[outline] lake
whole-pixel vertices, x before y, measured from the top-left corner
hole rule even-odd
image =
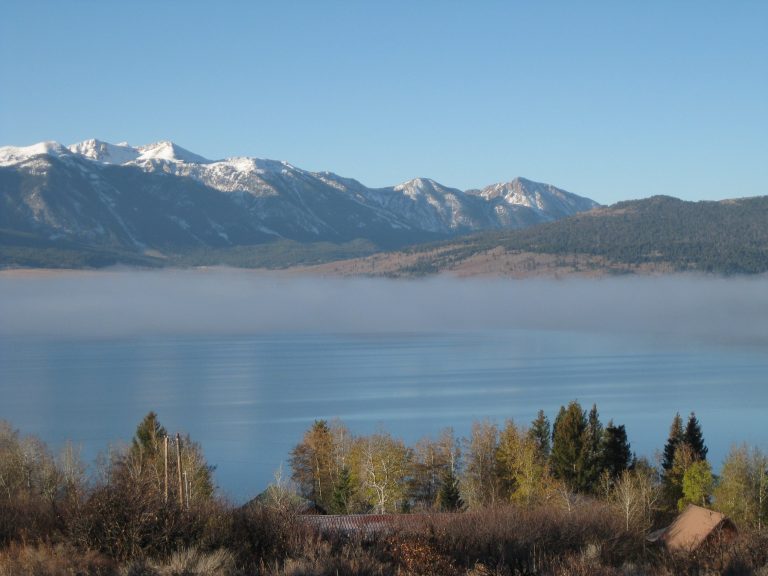
[[[577,398],[585,407],[597,402],[602,420],[625,424],[633,450],[649,457],[662,448],[674,413],[695,411],[701,422],[712,462],[717,467],[732,443],[744,441],[767,448],[768,352],[764,346],[733,344],[644,333],[573,329],[494,328],[408,332],[300,332],[194,335],[165,334],[62,337],[38,334],[0,333],[0,419],[8,419],[20,432],[36,434],[56,448],[67,438],[82,446],[82,456],[88,463],[111,444],[129,440],[142,416],[153,409],[169,432],[186,431],[201,444],[222,491],[241,502],[263,490],[283,462],[286,467],[290,450],[313,420],[340,418],[357,434],[371,433],[381,427],[411,443],[423,435],[437,435],[443,427],[452,426],[458,435],[466,435],[473,420],[489,418],[501,424],[508,417],[527,424],[541,407],[552,419],[560,405]]]

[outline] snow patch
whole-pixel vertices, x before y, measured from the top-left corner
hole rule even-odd
[[[64,156],[69,154],[69,150],[57,142],[53,141],[46,141],[24,147],[18,147],[10,146],[0,147],[0,166],[6,166],[20,163],[36,156],[45,155],[59,157]]]
[[[161,141],[154,143],[137,147],[136,149],[140,154],[136,161],[158,160],[162,160],[170,162],[180,162],[202,164],[211,163],[208,159],[193,153],[169,141]]]
[[[129,146],[125,143],[115,145],[95,139],[92,139],[71,145],[67,148],[72,152],[101,163],[122,165],[135,160],[139,157],[140,153],[137,149]]]

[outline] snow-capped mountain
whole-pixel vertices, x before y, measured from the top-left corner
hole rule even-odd
[[[60,240],[139,251],[172,251],[195,247],[219,247],[256,244],[282,238],[305,242],[319,241],[342,242],[363,238],[385,248],[489,229],[522,227],[563,217],[598,206],[593,201],[553,187],[520,178],[478,190],[461,191],[422,177],[387,188],[369,188],[358,182],[329,172],[307,172],[286,162],[240,157],[211,161],[168,141],[139,146],[90,140],[66,146],[49,141],[25,147],[0,147],[0,230],[52,241]]]

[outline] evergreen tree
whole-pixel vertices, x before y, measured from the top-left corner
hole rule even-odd
[[[610,420],[603,433],[603,469],[608,472],[612,479],[616,479],[621,475],[623,471],[629,469],[632,457],[626,431],[624,425],[615,426]]]
[[[582,465],[583,445],[584,432],[587,426],[587,422],[585,414],[579,403],[574,400],[569,403],[568,408],[562,406],[554,422],[552,449],[550,459],[550,465],[554,476],[564,481],[570,489],[579,489],[578,481]]]
[[[124,484],[125,490],[136,490],[147,495],[168,494],[168,500],[174,503],[178,501],[185,506],[208,499],[214,494],[213,473],[214,467],[210,466],[206,462],[199,444],[192,441],[188,434],[171,437],[170,456],[166,464],[163,452],[164,439],[168,436],[166,429],[159,423],[156,413],[150,411],[138,425],[130,447],[121,457],[116,460],[114,468],[110,472],[111,476],[110,481],[116,484]],[[166,488],[166,474],[170,480]],[[184,477],[182,481],[177,480],[180,476]]]
[[[354,491],[354,487],[350,471],[347,466],[343,466],[340,471],[333,491],[332,504],[332,511],[337,514],[345,514],[349,512],[350,505]]]
[[[138,425],[132,442],[130,451],[132,456],[144,460],[150,460],[156,458],[160,453],[160,444],[163,438],[167,437],[167,431],[159,422],[155,411],[150,411]]]
[[[594,492],[597,486],[598,481],[603,471],[603,466],[604,460],[602,452],[603,444],[603,427],[599,419],[599,415],[596,405],[593,404],[588,416],[586,426],[584,430],[582,442],[582,450],[579,464],[578,477],[578,490],[585,492]]]
[[[443,475],[440,489],[438,495],[437,504],[442,511],[457,511],[462,509],[464,505],[459,490],[458,480],[455,475],[452,468],[448,467]]]
[[[675,457],[675,452],[680,443],[685,440],[682,419],[678,411],[673,419],[670,429],[669,436],[663,452],[662,468],[666,472],[672,469]]]
[[[684,440],[692,449],[695,455],[698,460],[706,460],[708,449],[705,445],[700,424],[693,411],[691,412],[685,429]]]
[[[540,460],[544,463],[549,458],[551,450],[551,428],[549,420],[543,410],[539,410],[537,417],[531,424],[529,432],[529,437],[534,441]]]

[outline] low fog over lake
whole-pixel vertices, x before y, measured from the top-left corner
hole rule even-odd
[[[0,273],[0,416],[25,433],[34,433],[56,446],[68,438],[82,445],[86,461],[111,444],[129,439],[143,414],[154,409],[169,431],[187,431],[200,442],[223,490],[242,500],[262,490],[314,419],[340,417],[356,433],[368,433],[381,426],[409,442],[448,426],[464,436],[475,419],[530,421],[542,407],[552,419],[560,405],[577,398],[585,407],[596,401],[603,420],[626,424],[633,450],[651,457],[663,445],[673,413],[697,411],[715,468],[733,441],[767,446],[768,430],[763,411],[768,402],[768,278],[630,277],[595,280],[524,280],[435,278],[417,281],[323,278],[217,269],[201,271],[58,273]]]

